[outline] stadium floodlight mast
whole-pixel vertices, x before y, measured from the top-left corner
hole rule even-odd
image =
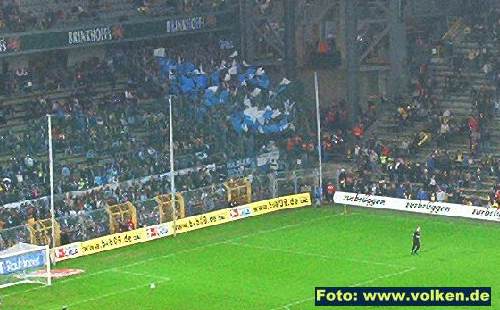
[[[174,166],[174,162],[173,137],[172,104],[172,95],[169,95],[169,100],[168,98],[169,104],[169,148],[170,170],[170,177],[171,201],[170,201],[172,209],[172,213],[174,230],[173,234],[176,236],[176,222],[177,214],[176,216],[175,197],[175,185]]]
[[[50,190],[50,202],[51,224],[51,228],[52,248],[56,248],[55,228],[56,224],[55,220],[54,199],[54,184],[53,161],[53,155],[52,132],[52,124],[51,120],[52,118],[50,114],[47,115],[48,121],[48,142],[49,168]],[[55,259],[53,263],[55,265]]]
[[[322,196],[323,185],[322,178],[323,178],[322,173],[322,158],[321,137],[321,128],[320,111],[319,90],[318,74],[315,70],[314,75],[315,93],[316,103],[316,107],[317,129],[317,144],[319,164],[319,190]]]

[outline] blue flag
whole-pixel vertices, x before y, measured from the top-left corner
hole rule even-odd
[[[200,74],[195,76],[195,81],[197,89],[206,89],[208,86],[208,78],[207,76],[203,74]]]
[[[182,92],[185,93],[190,93],[194,90],[195,86],[193,79],[189,78],[186,76],[181,76],[180,81],[180,87]]]

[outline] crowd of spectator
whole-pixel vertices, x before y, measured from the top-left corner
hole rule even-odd
[[[1,177],[0,197],[2,204],[15,203],[1,209],[2,228],[7,229],[22,225],[29,219],[43,219],[49,217],[48,200],[44,198],[48,193],[47,134],[45,113],[52,114],[52,135],[55,152],[55,177],[56,215],[60,221],[65,240],[74,241],[96,236],[108,231],[106,216],[101,210],[104,205],[134,200],[140,210],[144,209],[143,202],[168,191],[169,187],[164,179],[153,178],[144,182],[139,180],[150,175],[158,175],[168,170],[168,109],[163,93],[173,93],[174,82],[180,78],[162,79],[158,66],[157,58],[153,57],[153,47],[142,48],[115,48],[102,59],[94,58],[66,69],[53,63],[38,67],[18,69],[12,73],[7,69],[4,75],[3,93],[5,98],[21,95],[29,100],[22,127],[11,130],[11,123],[19,114],[9,104],[2,108],[3,121],[2,136],[5,147],[1,149],[10,157],[0,165]],[[195,98],[191,94],[177,93],[174,102],[174,124],[176,169],[202,167],[212,163],[223,164],[221,169],[199,169],[177,176],[177,189],[185,191],[220,183],[229,173],[225,164],[237,159],[275,150],[274,138],[281,144],[282,132],[264,134],[257,131],[268,125],[271,118],[249,132],[240,130],[231,119],[231,113],[242,113],[245,106],[234,101],[225,104],[209,107],[196,101],[204,99],[202,90]],[[197,66],[208,72],[220,67],[215,64],[235,63],[234,50],[228,51],[215,44],[201,46],[197,49],[185,46],[166,50],[171,57],[186,59],[191,56]],[[247,96],[258,87],[248,85],[238,86],[236,81],[224,80],[219,86],[219,92],[231,90],[234,94],[239,91]],[[209,210],[222,201],[223,193],[219,193],[211,200],[207,198],[209,191],[202,191],[198,199],[203,205],[202,210]],[[154,223],[158,214],[147,208],[149,215],[139,215],[140,223]],[[126,186],[105,186],[135,179]],[[190,213],[196,213],[194,205],[188,200],[187,207]],[[224,76],[235,66],[227,66],[220,75]],[[266,82],[264,92],[269,95],[270,82]],[[266,104],[265,97],[256,95],[251,98],[262,98],[261,104]],[[54,92],[63,94],[55,97],[44,94]],[[84,158],[74,163],[67,158]],[[64,194],[71,191],[78,191],[84,194]]]
[[[453,41],[425,42],[418,37],[412,51],[413,61],[418,63],[412,67],[415,88],[410,99],[394,98],[397,131],[402,132],[411,131],[418,127],[414,136],[410,141],[402,139],[399,145],[386,144],[374,137],[351,146],[348,151],[349,157],[353,159],[357,169],[338,172],[338,185],[343,190],[410,199],[415,199],[495,207],[499,208],[500,198],[500,159],[491,150],[491,143],[498,143],[492,139],[490,130],[497,115],[500,66],[495,45],[498,40],[498,29],[500,19],[497,11],[489,9],[489,13],[480,15],[472,14],[462,22],[462,41],[478,43],[466,53],[453,47]],[[460,117],[454,113],[452,108],[442,108],[441,101],[457,95],[469,97],[470,114],[466,117]],[[435,72],[430,69],[431,59],[442,59],[452,69],[443,76],[443,81],[439,81]],[[467,138],[469,148],[464,148],[454,151],[449,150],[449,141],[457,137]],[[424,147],[434,149],[425,161],[412,159],[413,155],[423,151]],[[469,77],[474,75],[481,76],[479,85]],[[487,188],[481,188],[483,184],[489,184]]]
[[[369,139],[362,145],[356,144],[352,154],[352,158],[357,168],[339,172],[337,178],[339,188],[344,191],[352,191],[362,193],[400,198],[455,203],[468,205],[498,207],[500,202],[498,193],[500,189],[499,183],[493,183],[487,193],[480,195],[470,195],[467,191],[477,189],[483,179],[490,178],[494,180],[500,179],[500,160],[491,156],[486,156],[480,159],[473,159],[460,152],[453,154],[443,149],[436,149],[425,162],[412,160],[406,156],[399,156],[388,147],[373,139]]]
[[[3,69],[1,88],[5,98],[21,95],[29,99],[29,108],[22,130],[11,130],[10,125],[17,113],[10,105],[0,106],[0,140],[10,159],[0,164],[0,204],[15,203],[0,209],[0,223],[5,230],[25,224],[28,219],[49,218],[48,191],[47,135],[45,114],[53,114],[52,135],[55,150],[55,209],[65,242],[88,239],[110,232],[109,220],[103,206],[130,201],[138,208],[138,226],[159,223],[159,213],[151,199],[170,190],[168,179],[163,174],[169,169],[168,150],[168,94],[173,102],[176,169],[187,171],[177,177],[177,190],[189,192],[186,202],[187,214],[198,214],[224,205],[226,194],[220,184],[229,177],[228,163],[275,150],[280,150],[280,161],[269,164],[270,171],[311,168],[316,162],[318,146],[312,106],[302,103],[300,86],[281,77],[273,82],[264,68],[249,66],[228,41],[212,37],[200,41],[197,47],[178,40],[174,46],[157,41],[139,46],[120,46],[111,48],[103,58],[89,59],[71,68],[52,62],[13,70]],[[437,81],[425,62],[417,66],[414,92],[411,97],[389,100],[383,96],[370,99],[362,111],[350,111],[345,100],[338,100],[320,109],[323,131],[320,141],[324,161],[328,162],[339,155],[351,160],[357,169],[340,170],[336,178],[340,189],[396,197],[479,205],[498,206],[500,186],[494,184],[486,197],[471,197],[463,192],[478,185],[485,178],[500,179],[500,160],[488,155],[488,123],[498,109],[498,95],[490,84],[474,87],[463,77],[465,72],[481,71],[493,85],[500,81],[497,60],[484,46],[465,58],[447,50],[443,55],[454,69],[444,82],[444,95],[467,89],[473,99],[471,116],[466,120],[458,119],[449,109],[441,109],[437,95]],[[367,132],[379,113],[377,107],[393,105],[400,132],[408,130],[420,119],[428,122],[412,141],[405,141],[400,145],[386,145],[379,140],[369,138]],[[470,146],[469,152],[450,153],[444,149],[452,135],[468,135]],[[411,160],[413,154],[430,142],[436,142],[436,149],[425,162]],[[257,1],[259,14],[271,14],[273,1]],[[256,182],[256,197],[268,197],[269,184]],[[134,4],[143,13],[147,13],[154,1],[139,1]],[[200,1],[183,1],[180,10],[189,13]],[[488,27],[485,43],[496,36],[496,27]],[[472,36],[485,27],[476,24],[466,32]],[[117,229],[125,230],[131,227],[129,217]],[[223,5],[224,1],[201,1],[206,5]],[[41,94],[55,91],[63,94],[56,97]],[[26,232],[19,232],[18,238],[26,238]]]
[[[55,204],[56,218],[61,228],[61,243],[65,244],[70,242],[81,241],[109,234],[111,228],[109,216],[104,207],[132,201],[137,211],[137,226],[142,227],[160,223],[160,211],[155,198],[168,193],[170,188],[170,178],[165,175],[161,175],[115,184],[108,185],[86,191],[76,192],[69,192],[55,197]],[[176,178],[176,189],[181,191],[184,199],[186,216],[195,215],[229,206],[225,184],[206,177],[221,173],[225,167],[218,167],[213,169],[202,168],[197,171],[179,171],[181,175]],[[50,207],[48,198],[42,198],[37,200],[26,201],[15,207],[5,207],[0,209],[1,226],[0,235],[0,248],[7,247],[13,243],[21,241],[29,241],[29,235],[24,224],[30,220],[46,219],[50,217]],[[270,188],[270,180],[267,175],[248,177],[252,185],[252,194],[255,200],[267,198],[271,195]],[[114,228],[116,232],[131,230],[131,216],[115,221],[118,226]]]
[[[125,51],[114,48],[104,60],[92,59],[76,66],[72,74],[67,74],[68,79],[58,85],[57,89],[70,90],[70,94],[55,99],[36,95],[50,90],[45,83],[35,78],[31,84],[37,92],[29,98],[28,106],[32,107],[27,116],[28,123],[21,132],[14,132],[6,125],[2,136],[9,161],[0,167],[3,183],[0,198],[3,203],[38,198],[47,194],[48,165],[44,159],[47,155],[47,135],[45,114],[52,114],[52,133],[55,156],[56,193],[86,189],[106,184],[162,173],[168,169],[168,113],[166,101],[162,94],[173,88],[173,79],[161,81],[151,47]],[[226,81],[220,84],[218,94],[231,91],[232,104],[219,104],[210,107],[198,101],[204,100],[203,89],[198,95],[178,93],[174,100],[174,124],[176,168],[184,168],[222,162],[253,156],[268,149],[270,139],[281,139],[281,132],[262,134],[256,131],[266,127],[261,126],[250,133],[242,131],[230,118],[231,114],[242,113],[246,106],[236,102],[244,93],[254,92],[255,87],[251,89],[235,88],[234,82]],[[179,48],[175,57],[187,57],[188,52],[200,55],[212,50],[212,58],[206,57],[197,63],[207,71],[225,57],[217,54],[217,48],[207,45],[196,49]],[[127,81],[121,88],[116,88],[116,81],[121,78]],[[25,90],[14,87],[8,94],[17,94]],[[96,90],[100,85],[109,90],[103,94]],[[4,113],[6,120],[15,116],[14,112]],[[71,162],[70,158],[83,158],[83,162]],[[146,73],[138,71],[143,65],[146,69]],[[40,74],[33,70],[34,78]],[[53,66],[55,73],[61,69]]]
[[[108,1],[93,0],[77,1],[72,0],[55,2],[50,0],[34,1],[5,0],[0,2],[0,32],[11,33],[67,27],[73,25],[90,24],[103,21],[110,22],[122,22],[134,19],[176,15],[187,15],[199,12],[205,13],[223,9],[230,4],[231,0],[185,0],[181,1],[173,0],[162,1],[156,0],[130,0]]]

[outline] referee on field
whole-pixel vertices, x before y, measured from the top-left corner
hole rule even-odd
[[[418,255],[418,250],[419,252],[421,244],[420,241],[421,234],[420,231],[420,226],[417,226],[415,231],[413,234],[413,243],[411,253],[411,255]]]

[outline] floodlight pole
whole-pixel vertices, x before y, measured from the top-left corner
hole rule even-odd
[[[53,161],[53,155],[52,132],[52,128],[51,115],[47,115],[48,121],[48,141],[49,163],[49,167],[50,189],[50,208],[51,216],[52,238],[52,248],[56,248],[56,235],[55,231],[56,223],[55,219],[54,200],[54,184]],[[54,263],[55,265],[55,260]]]
[[[175,202],[175,197],[176,193],[175,191],[174,162],[173,137],[172,104],[172,95],[169,95],[169,100],[168,98],[169,104],[169,146],[170,168],[170,178],[171,200],[170,202],[172,207],[173,222],[174,230],[174,236],[176,236],[176,220],[177,218]]]
[[[322,155],[321,134],[321,126],[320,111],[319,90],[318,74],[315,70],[314,75],[315,93],[316,103],[316,107],[317,129],[317,144],[319,164],[319,187],[320,193],[322,193],[323,187],[322,176],[323,178],[322,171]]]

